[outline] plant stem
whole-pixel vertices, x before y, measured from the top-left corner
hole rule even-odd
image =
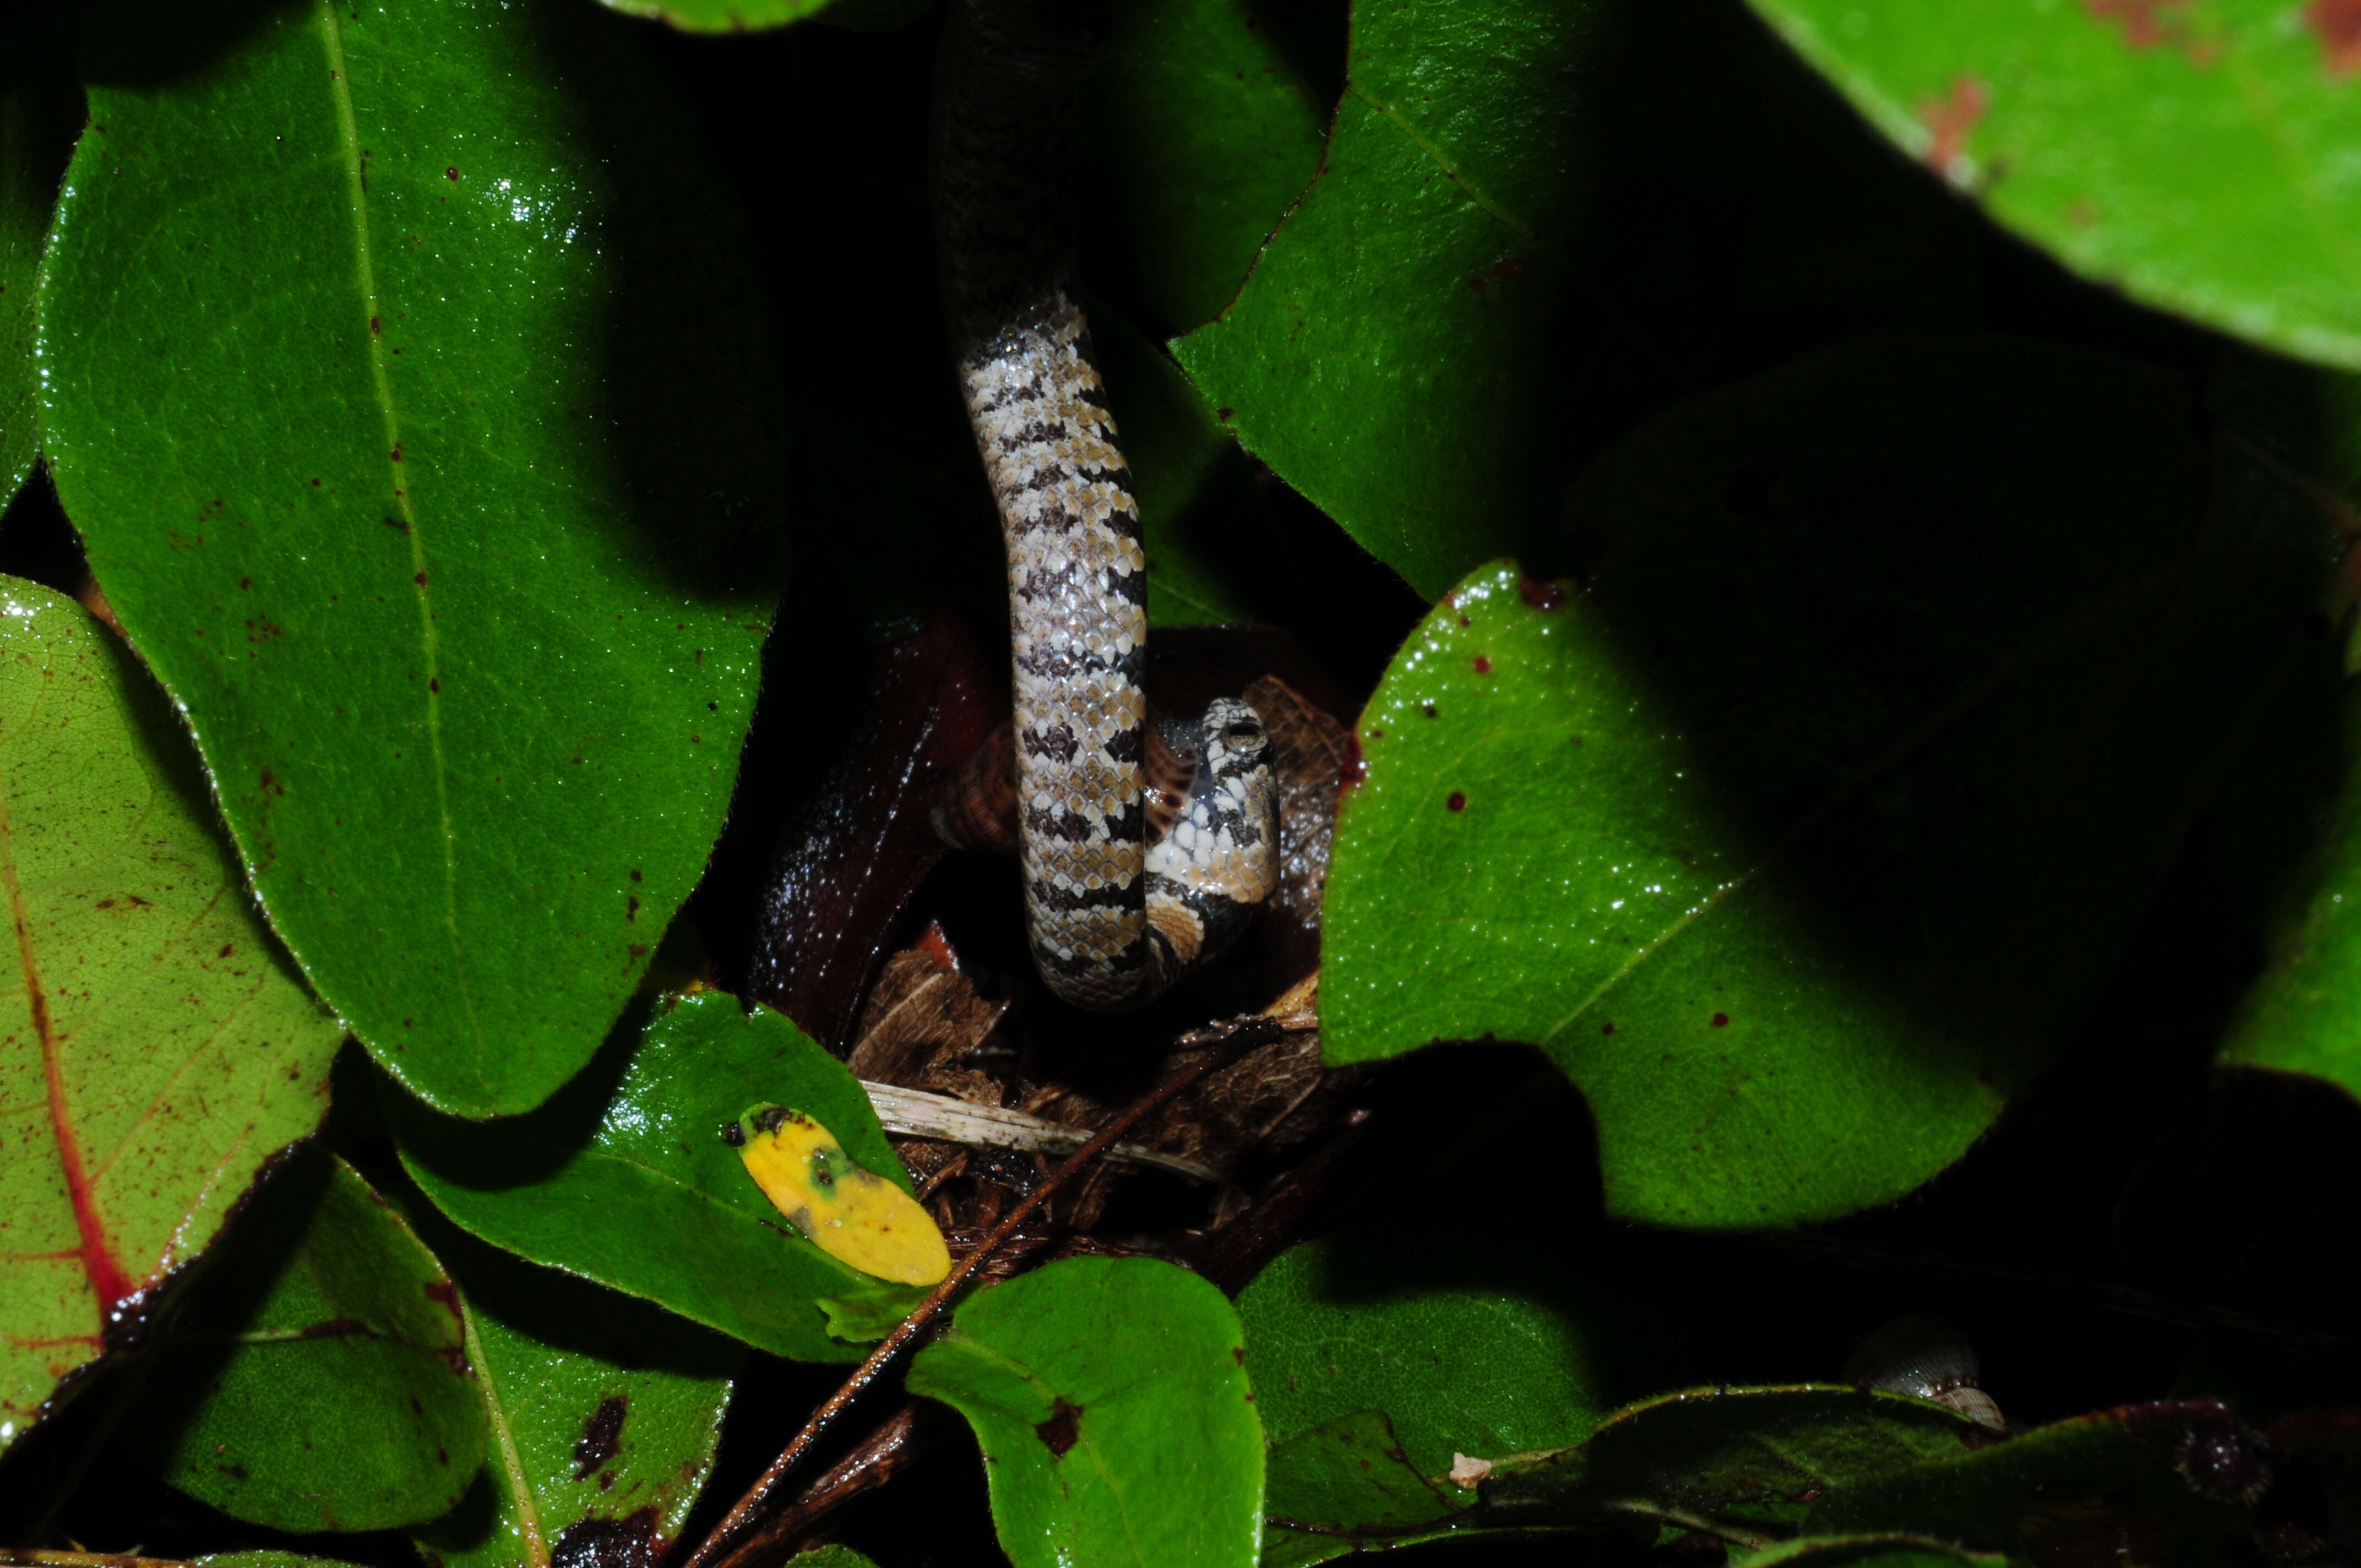
[[[1286,1031],[1288,1024],[1267,1014],[1248,1014],[1184,1035],[1175,1047],[1220,1046],[1121,1113],[1007,1212],[996,1227],[889,1334],[813,1414],[773,1464],[680,1567],[709,1568],[769,1507],[782,1482],[828,1429],[989,1258],[1054,1192],[1101,1156],[1137,1122],[1206,1076]]]

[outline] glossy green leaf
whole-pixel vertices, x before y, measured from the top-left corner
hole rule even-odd
[[[309,1556],[299,1552],[264,1550],[212,1553],[192,1560],[201,1568],[356,1568],[343,1560]]]
[[[1177,343],[1179,359],[1246,446],[1426,597],[1439,595],[1469,566],[1506,548],[1561,480],[1547,416],[1565,368],[1553,347],[1565,286],[1556,260],[1574,197],[1575,76],[1598,27],[1598,6],[1564,0],[1359,0],[1354,10],[1349,77],[1319,175],[1259,257],[1250,279],[1220,318]]]
[[[1378,1410],[1363,1410],[1317,1426],[1273,1444],[1269,1450],[1262,1568],[1301,1568],[1352,1552],[1412,1544],[1452,1533],[1464,1510],[1474,1508],[1477,1494],[1422,1475],[1407,1461],[1392,1423]]]
[[[1487,1518],[1496,1521],[1643,1519],[1714,1530],[1734,1540],[1761,1541],[1785,1531],[1815,1497],[1843,1482],[1872,1478],[1955,1457],[1982,1438],[1979,1428],[1946,1408],[1900,1396],[1841,1387],[1700,1389],[1658,1397],[1620,1411],[1578,1447],[1551,1454],[1522,1456],[1501,1466],[1481,1489]]]
[[[1111,309],[1093,303],[1093,334],[1128,468],[1134,478],[1148,569],[1148,610],[1151,625],[1226,624],[1257,619],[1240,588],[1255,568],[1228,551],[1209,515],[1239,503],[1235,478],[1244,463],[1234,442],[1213,418],[1201,395],[1167,356]]]
[[[489,0],[326,5],[284,0],[234,36],[176,39],[165,61],[137,53],[156,33],[132,16],[94,22],[91,126],[71,164],[42,282],[43,434],[60,495],[132,641],[187,713],[264,907],[313,981],[391,1074],[438,1106],[467,1115],[525,1111],[589,1059],[702,866],[729,800],[772,601],[763,565],[781,510],[775,397],[743,238],[687,134],[685,107],[652,87],[642,29],[586,5],[507,6]]]
[[[829,7],[830,0],[598,0],[611,9],[635,16],[658,19],[685,31],[706,33],[735,33],[784,26],[818,15]]]
[[[2281,928],[2274,934],[2270,965],[2253,986],[2224,1038],[2219,1059],[2229,1065],[2303,1074],[2327,1080],[2361,1100],[2361,769],[2348,769],[2325,828],[2315,840],[2312,864]],[[2349,684],[2345,695],[2345,735],[2361,738],[2361,684]]]
[[[1822,1534],[1906,1530],[1993,1552],[2022,1552],[2053,1526],[2044,1511],[2060,1498],[2098,1499],[2077,1521],[2084,1526],[2140,1521],[2191,1547],[2209,1539],[2220,1546],[2253,1535],[2252,1498],[2230,1495],[2251,1484],[2258,1494],[2271,1480],[2270,1450],[2261,1436],[2238,1424],[2226,1408],[2210,1400],[2131,1406],[2097,1412],[2014,1434],[2006,1442],[1954,1453],[1877,1475],[1837,1479],[1809,1513],[1809,1529]],[[2209,1471],[2204,1455],[2228,1452],[2226,1445],[2244,1445],[2244,1460]]]
[[[1138,0],[1114,8],[1112,31],[1077,105],[1080,204],[1094,276],[1120,274],[1136,292],[1150,323],[1170,332],[1210,322],[1234,297],[1265,241],[1320,168],[1326,113],[1250,0]]]
[[[149,1379],[123,1431],[173,1486],[235,1517],[286,1530],[367,1530],[422,1523],[448,1510],[467,1488],[485,1453],[488,1426],[478,1386],[467,1368],[459,1300],[450,1277],[395,1212],[344,1161],[314,1149],[281,1170],[246,1212],[158,1352]]]
[[[869,1278],[806,1242],[767,1201],[722,1134],[751,1102],[772,1101],[805,1111],[832,1131],[858,1163],[907,1188],[907,1179],[859,1085],[841,1064],[782,1015],[759,1008],[749,1016],[730,995],[710,992],[660,1002],[651,1018],[630,1020],[590,1069],[537,1113],[483,1125],[440,1115],[395,1092],[381,1097],[406,1167],[435,1205],[463,1227],[504,1249],[656,1302],[685,1317],[774,1354],[812,1361],[859,1360],[861,1346],[830,1337],[823,1299],[879,1304],[858,1314],[889,1329],[925,1292]]]
[[[1801,1537],[1730,1558],[1730,1568],[2006,1568],[2009,1559],[2002,1555],[1971,1552],[1953,1544],[1919,1536],[1876,1534],[1871,1535]]]
[[[246,899],[184,734],[133,657],[71,600],[27,582],[0,578],[0,884],[13,913],[15,959],[1,968],[0,1102],[17,1109],[0,1168],[0,1448],[24,1433],[62,1379],[102,1354],[104,1334],[150,1308],[159,1283],[211,1245],[230,1212],[277,1151],[318,1125],[340,1028],[313,1000]]]
[[[38,155],[32,93],[0,77],[0,511],[4,511],[30,471],[38,453],[37,411],[38,378],[35,353],[35,286],[50,205]]]
[[[1263,1503],[1263,1438],[1247,1385],[1238,1318],[1217,1288],[1193,1274],[1154,1259],[1082,1257],[1061,1260],[965,1299],[944,1332],[910,1363],[908,1389],[950,1403],[970,1420],[983,1452],[997,1538],[1016,1568],[1047,1568],[1072,1563],[1213,1568],[1257,1562]]]
[[[2191,410],[2180,387],[2108,360],[2018,345],[1898,342],[1834,350],[1671,415],[1622,444],[1570,496],[1567,513],[1598,563],[1580,593],[1490,566],[1469,577],[1406,643],[1358,723],[1367,774],[1344,803],[1328,889],[1322,993],[1324,1049],[1345,1062],[1483,1035],[1541,1045],[1583,1091],[1596,1117],[1609,1208],[1626,1218],[1702,1227],[1794,1223],[1891,1201],[1957,1159],[2081,1022],[2257,694],[2293,659],[2321,554],[2318,509],[2280,479],[2223,485],[2208,517],[2208,452],[2183,435]]]
[[[1259,1414],[1271,1442],[1279,1444],[1356,1410],[1383,1411],[1417,1475],[1443,1475],[1460,1453],[1479,1457],[1569,1446],[1585,1439],[1619,1401],[1604,1387],[1608,1375],[1624,1357],[1608,1303],[1559,1261],[1490,1237],[1438,1243],[1389,1233],[1324,1239],[1291,1248],[1264,1267],[1237,1297]]]
[[[639,1301],[518,1260],[441,1223],[423,1227],[459,1288],[467,1320],[467,1354],[482,1392],[492,1441],[475,1485],[452,1513],[415,1532],[427,1568],[500,1568],[553,1562],[654,1563],[677,1534],[711,1470],[741,1350],[730,1342]]]
[[[1267,1504],[1271,1515],[1319,1530],[1365,1530],[1372,1537],[1404,1535],[1442,1523],[1476,1504],[1476,1493],[1423,1476],[1408,1458],[1394,1425],[1381,1411],[1371,1409],[1340,1417],[1271,1444]]]
[[[2361,101],[2351,78],[2361,66],[2361,16],[2347,5],[2257,0],[2020,5],[2005,0],[1895,7],[1851,0],[1753,0],[1753,6],[1882,131],[1977,200],[1993,217],[2084,273],[2140,299],[2293,354],[2361,367],[2361,194],[2348,175],[2349,150],[2361,137]]]

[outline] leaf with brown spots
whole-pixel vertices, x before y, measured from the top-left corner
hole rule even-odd
[[[2298,657],[2326,525],[2238,454],[2190,440],[2187,389],[2113,360],[2022,344],[1900,341],[1828,350],[1675,411],[1628,437],[1569,494],[1595,567],[1556,609],[1538,608],[1506,565],[1471,575],[1408,641],[1359,721],[1367,773],[1342,808],[1323,930],[1321,1015],[1330,1061],[1371,1061],[1436,1042],[1491,1037],[1541,1047],[1588,1100],[1609,1211],[1630,1221],[1704,1228],[1801,1223],[1892,1201],[1956,1161],[2073,1036],[2131,937],[2217,760],[2232,754],[2250,701]]]
[[[642,56],[646,30],[586,5],[533,13],[486,0],[438,0],[428,5],[260,6],[155,73],[142,50],[165,50],[136,3],[91,17],[88,113],[42,265],[40,433],[51,477],[115,612],[194,731],[257,896],[305,974],[390,1074],[443,1112],[480,1116],[527,1112],[580,1070],[635,992],[655,940],[698,881],[728,808],[774,607],[787,505],[781,405],[752,250],[679,96]],[[170,304],[124,305],[114,289],[160,266],[174,278]]]
[[[347,1164],[314,1147],[290,1163],[261,1192],[156,1347],[148,1378],[121,1427],[133,1449],[175,1487],[238,1519],[287,1530],[364,1530],[412,1525],[440,1516],[460,1499],[485,1454],[489,1423],[446,1273],[397,1213]]]
[[[731,1136],[750,1099],[796,1105],[831,1130],[855,1163],[906,1189],[906,1178],[856,1079],[785,1018],[713,990],[656,1003],[619,1033],[595,1066],[535,1114],[490,1125],[434,1114],[407,1095],[383,1091],[380,1099],[409,1172],[442,1212],[472,1234],[532,1260],[629,1292],[770,1353],[807,1361],[859,1360],[859,1347],[831,1336],[824,1301],[868,1302],[896,1321],[924,1292],[867,1277],[802,1237],[750,1178]]]
[[[414,1532],[425,1559],[447,1568],[545,1568],[574,1562],[585,1568],[651,1568],[679,1530],[711,1470],[742,1351],[736,1344],[663,1310],[553,1269],[537,1267],[462,1234],[405,1190],[402,1203],[454,1276],[466,1307],[467,1358],[476,1371],[494,1439],[470,1496],[453,1513]]]
[[[2361,4],[2354,0],[2290,0],[2285,5],[2209,5],[2191,0],[2068,0],[2056,5],[1861,5],[1855,0],[1752,0],[1752,6],[1880,132],[1980,203],[1993,218],[2083,275],[2145,302],[2285,352],[2345,367],[2361,367],[2361,191],[2348,176],[2350,149],[2361,140],[2361,100],[2349,78],[2361,65]]]
[[[1247,1567],[1257,1561],[1263,1497],[1262,1432],[1237,1352],[1244,1341],[1236,1314],[1214,1286],[1172,1265],[1144,1258],[1075,1257],[1055,1262],[965,1300],[945,1331],[910,1364],[908,1389],[951,1404],[974,1428],[985,1462],[997,1537],[1016,1568],[1088,1563],[1095,1568]]]
[[[63,1380],[99,1357],[113,1334],[138,1324],[162,1282],[212,1245],[231,1210],[278,1151],[313,1130],[325,1108],[326,1069],[342,1031],[314,1002],[248,904],[185,737],[135,658],[69,598],[16,579],[0,579],[0,889],[9,908],[11,960],[0,968],[0,1101],[16,1110],[0,1159],[0,1448],[31,1427]]]

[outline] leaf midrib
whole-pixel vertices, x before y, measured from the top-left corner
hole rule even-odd
[[[476,1306],[463,1297],[463,1343],[487,1409],[489,1424],[497,1444],[499,1463],[525,1549],[527,1568],[549,1568],[552,1560],[539,1515],[538,1500],[516,1439],[514,1424],[500,1391],[500,1379],[478,1330]]]
[[[106,1313],[131,1292],[132,1282],[106,1232],[66,1100],[61,1043],[49,1009],[34,947],[31,918],[19,879],[6,767],[8,744],[0,744],[0,895],[5,895],[18,953],[26,1003],[40,1052],[52,1140],[60,1164],[81,1246],[76,1250],[102,1325]],[[57,673],[53,663],[43,665],[41,685],[23,720],[6,739],[10,744],[27,731],[56,684]]]
[[[1708,896],[1645,942],[1532,1043],[1546,1046],[1562,1036],[1646,961],[1781,861],[1794,846],[1808,838],[1875,782],[1891,773],[1999,691],[2116,618],[2130,614],[2153,596],[2165,591],[2183,565],[2178,561],[2095,596],[2042,632],[2030,638],[1887,747],[1884,752],[1837,785],[1787,833]]]
[[[1346,97],[1359,98],[1436,164],[1472,203],[1530,246],[1541,243],[1540,233],[1494,200],[1441,146],[1422,133],[1399,105],[1377,97],[1355,79],[1348,78],[1345,90]]]
[[[439,645],[435,621],[428,608],[429,575],[423,538],[401,463],[393,455],[401,450],[401,425],[390,381],[390,364],[380,333],[370,324],[382,320],[357,126],[340,21],[334,0],[321,0],[321,27],[348,190],[347,209],[352,225],[357,284],[365,317],[363,328],[393,499],[403,523],[413,570],[414,598],[419,611],[426,731],[434,772],[444,872],[445,918],[459,999],[467,1017],[479,1080],[489,1081],[485,1059],[487,1042],[474,1006],[466,952],[457,925],[456,839],[439,706]]]

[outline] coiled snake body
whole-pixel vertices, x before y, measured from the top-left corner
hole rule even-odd
[[[1146,1003],[1234,937],[1276,883],[1278,853],[1270,741],[1254,708],[1234,698],[1214,701],[1196,727],[1150,720],[1142,682],[1147,627],[1142,527],[1075,291],[1069,202],[1071,100],[1093,48],[1089,24],[1056,0],[958,0],[951,10],[935,94],[934,196],[947,310],[962,392],[1001,519],[1007,556],[1013,650],[1017,829],[1030,946],[1051,991],[1075,1005],[1113,1009]],[[1184,789],[1157,789],[1171,761],[1194,771]],[[1170,824],[1150,844],[1154,817]]]

